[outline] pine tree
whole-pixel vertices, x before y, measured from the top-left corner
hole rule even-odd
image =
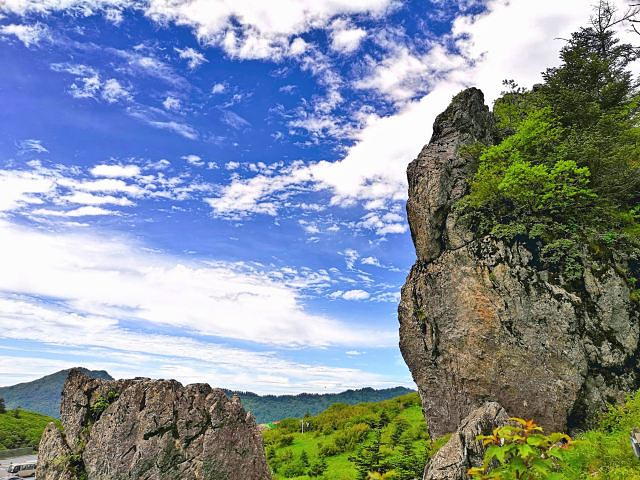
[[[356,466],[357,476],[357,480],[366,480],[368,477],[370,472],[379,472],[381,469],[381,463],[382,457],[380,453],[382,428],[376,428],[374,431],[374,437],[372,442],[362,447],[355,456],[348,459]]]
[[[324,474],[328,467],[326,459],[324,457],[320,457],[317,461],[312,464],[308,471],[308,475],[311,477],[319,477]]]
[[[308,468],[309,466],[309,459],[306,450],[302,450],[300,457],[300,461],[304,468]]]

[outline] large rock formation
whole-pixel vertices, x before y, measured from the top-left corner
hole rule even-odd
[[[437,117],[430,142],[408,167],[409,195],[407,210],[417,258],[403,289],[399,309],[401,351],[419,389],[431,433],[437,435],[453,431],[470,411],[487,401],[497,401],[512,415],[534,418],[547,429],[558,430],[584,425],[609,401],[620,398],[623,393],[638,387],[639,304],[630,301],[630,290],[620,272],[624,265],[599,262],[585,257],[583,287],[571,291],[541,266],[535,245],[518,242],[508,244],[489,238],[477,238],[458,217],[453,205],[468,192],[468,181],[477,166],[458,153],[461,146],[475,141],[492,142],[494,127],[493,118],[479,90],[469,89],[456,96],[447,110]]]
[[[164,480],[172,479],[235,480],[264,480],[270,477],[264,454],[262,439],[253,418],[243,410],[238,399],[229,400],[222,390],[212,388],[205,384],[182,385],[174,380],[160,380],[138,379],[112,381],[90,378],[77,370],[72,370],[65,384],[61,406],[61,420],[65,430],[63,434],[52,423],[46,430],[40,442],[37,476],[40,480],[113,480],[131,479]]]
[[[464,480],[468,478],[467,471],[472,467],[480,467],[483,463],[485,449],[481,441],[477,440],[477,436],[491,434],[493,429],[508,424],[509,416],[501,406],[494,402],[489,402],[473,411],[465,418],[446,444],[433,456],[426,466],[423,480]]]

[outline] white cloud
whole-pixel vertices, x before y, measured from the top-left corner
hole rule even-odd
[[[205,162],[204,161],[200,156],[193,154],[189,154],[181,157],[181,158],[191,165],[200,167],[204,166]]]
[[[31,172],[13,171],[0,171],[0,183],[2,187],[0,190],[0,213],[18,210],[26,206],[44,203],[38,195],[50,193],[56,184],[53,178],[36,174]]]
[[[107,8],[105,11],[105,17],[108,21],[117,26],[119,26],[122,22],[124,18],[123,15],[122,10],[121,10],[114,8]]]
[[[127,178],[134,177],[140,174],[140,168],[135,165],[113,165],[101,164],[95,166],[90,169],[91,174],[96,177],[121,178]]]
[[[387,302],[397,304],[400,300],[401,295],[399,291],[392,292],[386,292],[375,295],[371,300],[378,302]]]
[[[365,353],[366,352],[363,352],[355,350],[349,350],[351,351],[346,351],[345,354],[349,356],[359,356]]]
[[[169,167],[172,163],[165,159],[159,159],[161,160],[148,162],[146,167],[156,170],[163,170]]]
[[[23,43],[26,47],[30,47],[32,45],[39,45],[43,40],[47,40],[51,38],[49,30],[47,26],[40,23],[37,23],[32,25],[16,24],[12,24],[0,26],[0,36],[14,36]],[[2,8],[0,5],[0,12]]]
[[[246,0],[231,2],[211,2],[207,0],[145,0],[138,2],[130,0],[5,0],[0,6],[0,11],[25,15],[29,13],[44,14],[64,10],[81,12],[87,14],[102,12],[115,19],[114,11],[120,12],[125,8],[138,8],[155,21],[161,24],[173,23],[191,28],[201,43],[220,46],[229,56],[247,59],[269,59],[278,60],[286,56],[299,54],[301,44],[296,40],[300,35],[313,29],[325,28],[338,16],[358,15],[381,16],[395,3],[391,0],[334,0],[330,2],[303,0],[281,0],[275,3],[258,0]]]
[[[98,99],[100,98],[108,103],[112,104],[121,101],[131,101],[133,98],[131,93],[115,78],[110,78],[103,82],[98,71],[94,68],[83,64],[63,63],[55,63],[50,65],[51,69],[57,72],[63,72],[68,73],[76,77],[69,89],[69,93],[75,98],[83,99],[87,98]]]
[[[87,205],[104,205],[108,204],[120,206],[133,206],[134,204],[132,201],[125,197],[116,197],[109,195],[96,195],[85,192],[75,192],[70,195],[62,197],[60,198],[64,202]]]
[[[157,171],[153,174],[141,175],[139,166],[131,165],[97,165],[88,170],[99,178],[86,180],[83,170],[77,167],[44,168],[39,162],[27,162],[31,169],[27,171],[7,170],[0,170],[0,216],[13,212],[24,216],[35,215],[34,209],[38,208],[37,214],[51,216],[73,216],[107,214],[107,212],[94,209],[85,209],[68,212],[60,209],[70,203],[90,206],[113,205],[120,207],[128,207],[134,205],[131,199],[144,198],[159,201],[183,201],[210,195],[214,186],[193,179],[187,174],[168,176],[164,171]],[[147,163],[147,168],[164,169],[170,163],[162,161]]]
[[[401,382],[397,379],[353,368],[336,367],[285,360],[272,352],[257,352],[228,346],[215,341],[134,331],[120,326],[115,322],[102,316],[80,315],[50,302],[42,302],[35,298],[10,295],[0,297],[0,338],[19,340],[24,339],[24,333],[28,330],[30,339],[43,350],[32,349],[27,356],[4,348],[0,354],[0,369],[3,373],[2,384],[8,385],[41,377],[44,372],[52,372],[80,365],[93,369],[105,369],[118,379],[140,376],[159,378],[175,378],[184,383],[207,382],[213,386],[252,391],[262,394],[274,394],[322,391],[336,392],[351,388],[370,386],[382,388],[410,382]],[[64,354],[64,360],[60,360],[58,354]]]
[[[357,223],[358,227],[372,230],[376,232],[376,234],[383,236],[387,234],[398,234],[406,232],[409,229],[406,221],[402,216],[397,213],[391,212],[384,213],[370,212],[363,217],[361,221]]]
[[[102,86],[102,83],[97,73],[85,77],[77,78],[75,82],[71,84],[69,92],[74,98],[81,99],[91,98],[96,99],[99,92]]]
[[[124,88],[116,79],[111,78],[106,81],[103,86],[101,95],[103,99],[109,103],[115,103],[122,100],[128,101],[132,99],[131,93]]]
[[[365,265],[380,266],[382,266],[377,258],[372,256],[368,256],[361,259],[361,263]]]
[[[347,268],[351,270],[354,269],[355,265],[356,262],[359,257],[359,253],[354,249],[345,249],[344,251],[340,252],[339,253],[345,257],[345,261]]]
[[[66,177],[61,177],[56,179],[57,185],[71,189],[86,192],[92,192],[121,193],[130,195],[136,197],[142,196],[146,191],[139,184],[129,183],[117,178],[103,178],[96,180],[84,181]]]
[[[212,94],[219,94],[224,92],[226,87],[224,83],[217,83],[213,85],[211,91]]]
[[[239,168],[240,167],[240,163],[236,161],[230,161],[225,164],[225,168],[228,170],[235,170]]]
[[[180,100],[176,98],[171,96],[167,96],[163,102],[162,101],[163,106],[166,110],[177,111],[181,110],[181,104]]]
[[[184,49],[174,48],[174,50],[178,53],[180,58],[186,60],[189,67],[192,71],[207,61],[203,54],[190,47]]]
[[[118,212],[94,206],[85,206],[70,210],[62,210],[40,209],[33,210],[31,213],[37,216],[70,217],[100,216],[111,215],[117,215]]]
[[[349,22],[344,19],[337,19],[331,24],[330,43],[330,48],[338,52],[347,54],[353,52],[358,49],[362,41],[366,36],[366,31],[361,28],[353,27]]]
[[[344,291],[339,290],[331,293],[329,297],[334,299],[338,299],[338,298],[350,301],[356,301],[365,300],[369,299],[371,295],[367,292],[363,290],[359,289],[352,290]]]
[[[113,233],[103,234],[49,233],[0,222],[0,244],[13,246],[0,252],[4,275],[0,276],[0,290],[25,296],[53,298],[59,306],[75,313],[68,320],[72,322],[91,322],[95,328],[92,336],[99,338],[103,328],[121,321],[149,323],[157,327],[168,326],[199,334],[255,342],[263,344],[323,346],[332,345],[390,345],[394,342],[395,331],[378,331],[350,326],[338,321],[306,311],[301,301],[301,292],[286,279],[267,270],[257,270],[242,264],[210,261],[200,263],[160,254],[151,253],[141,245],[137,245],[126,239],[118,239]],[[295,283],[302,280],[297,274],[291,280]],[[363,294],[353,293],[349,297],[360,298]]]
[[[446,47],[437,44],[432,46],[428,52],[422,55],[413,53],[415,49],[407,45],[395,44],[392,49],[390,54],[380,61],[368,60],[369,74],[355,83],[355,88],[373,90],[400,105],[428,92],[438,80],[451,71],[465,66],[466,61],[462,56],[447,54]]]
[[[316,234],[320,233],[320,229],[315,223],[306,221],[307,220],[301,219],[297,221],[299,224],[307,234],[315,235]]]

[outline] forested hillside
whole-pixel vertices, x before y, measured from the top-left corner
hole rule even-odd
[[[258,423],[267,423],[289,417],[301,417],[307,414],[316,415],[335,403],[341,403],[352,405],[363,402],[378,402],[412,392],[409,388],[402,387],[382,389],[365,388],[354,390],[348,390],[335,394],[322,394],[304,393],[297,395],[266,395],[262,396],[251,392],[226,391],[228,395],[238,394],[244,408],[252,413]]]

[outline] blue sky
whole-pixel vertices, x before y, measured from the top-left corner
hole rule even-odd
[[[263,393],[333,392],[356,387],[414,385],[398,350],[396,309],[400,288],[415,258],[405,216],[406,166],[429,139],[432,121],[458,90],[471,85],[481,86],[490,102],[499,94],[502,78],[514,78],[526,87],[539,80],[539,71],[557,62],[558,41],[587,20],[591,1],[511,1],[281,0],[277,1],[157,0],[3,0],[0,7],[0,263],[0,384],[11,384],[75,365],[106,369],[115,376],[168,377]]]

